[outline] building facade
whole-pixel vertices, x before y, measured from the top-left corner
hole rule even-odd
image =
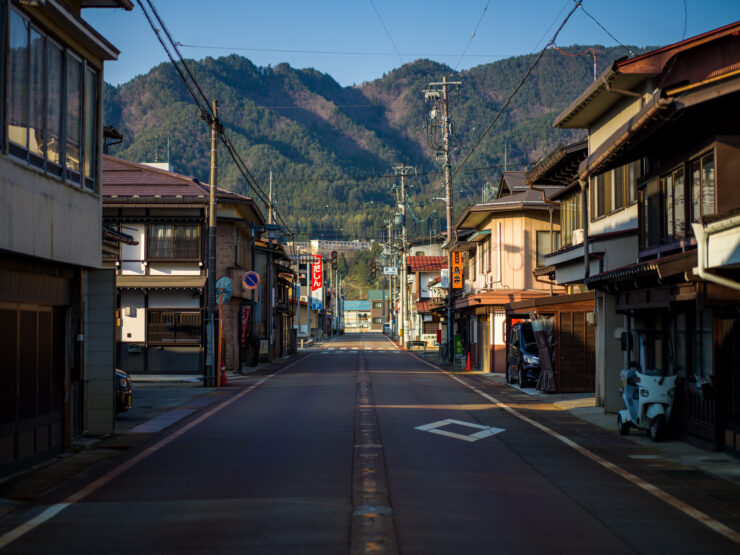
[[[118,51],[83,20],[80,1],[67,4],[54,0],[41,3],[1,1],[0,9],[0,257],[0,340],[5,361],[1,367],[0,474],[6,475],[38,463],[70,447],[74,438],[85,433],[99,434],[112,433],[115,406],[113,360],[114,290],[112,272],[101,269],[103,231],[101,220],[102,91],[104,62],[117,59]],[[108,6],[133,9],[129,0],[111,1]]]

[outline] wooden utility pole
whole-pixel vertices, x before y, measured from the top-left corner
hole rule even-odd
[[[215,338],[214,321],[216,309],[216,211],[217,149],[217,143],[219,131],[218,108],[218,101],[214,99],[212,105],[212,117],[208,119],[211,126],[211,157],[209,183],[210,187],[209,210],[208,245],[207,292],[207,309],[208,313],[206,359],[206,374],[204,385],[212,387],[216,385],[216,374],[219,370],[215,368],[215,355],[214,342]]]
[[[445,246],[447,253],[449,278],[448,279],[447,306],[447,353],[449,362],[454,362],[454,345],[453,298],[452,275],[453,226],[452,213],[453,206],[452,187],[452,180],[450,158],[451,134],[451,119],[449,115],[448,92],[450,87],[460,88],[461,82],[449,82],[444,75],[442,82],[430,83],[428,88],[425,92],[425,100],[431,100],[434,104],[431,115],[432,125],[430,126],[432,130],[442,127],[442,145],[437,146],[437,156],[441,155],[444,174],[446,197],[446,228],[447,240]],[[437,113],[439,107],[442,111],[442,118],[441,125],[436,123]]]
[[[407,253],[406,203],[406,190],[405,177],[413,174],[415,170],[411,167],[401,164],[393,168],[396,175],[400,175],[400,186],[398,196],[398,205],[401,228],[401,270],[400,274],[401,296],[401,310],[399,332],[402,346],[409,340],[408,334],[409,330],[408,305]]]

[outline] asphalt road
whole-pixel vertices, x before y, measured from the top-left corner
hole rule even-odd
[[[740,496],[733,485],[693,483],[620,454],[623,438],[587,427],[501,386],[498,390],[482,377],[443,374],[410,353],[398,351],[386,338],[369,335],[346,335],[308,350],[274,375],[253,376],[228,388],[229,395],[166,431],[137,453],[132,453],[81,483],[69,483],[46,496],[43,503],[0,523],[2,551],[10,553],[556,553],[737,553],[740,546],[727,536],[740,525]],[[595,459],[602,459],[668,495],[662,496],[637,486]],[[731,526],[724,534],[710,528],[716,522]],[[582,451],[566,444],[572,439]]]

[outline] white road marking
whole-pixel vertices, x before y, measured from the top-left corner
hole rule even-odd
[[[504,431],[503,428],[489,427],[473,423],[466,422],[453,419],[444,420],[416,427],[414,429],[458,439],[470,442],[474,442],[481,439],[495,435]],[[440,429],[450,424],[455,424],[463,426],[480,430],[475,433],[467,435],[460,434]]]
[[[62,502],[51,506],[29,520],[4,534],[0,538],[0,550],[25,534],[51,519],[65,509],[80,501],[135,465],[161,449],[193,428],[243,397],[270,379],[311,356],[310,354],[261,379],[243,391],[203,414],[181,428],[174,431],[153,445],[127,461],[114,468],[109,472],[68,497]]]
[[[515,409],[499,401],[492,396],[467,383],[458,377],[419,357],[420,361],[444,374],[516,417],[528,423],[575,450],[586,457],[630,482],[688,516],[736,543],[740,544],[740,533],[734,530],[703,512],[678,499],[670,494],[635,475],[610,462],[570,439],[542,424],[526,416]]]

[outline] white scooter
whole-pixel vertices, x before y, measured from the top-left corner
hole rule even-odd
[[[662,364],[650,364],[651,361],[660,360],[660,353],[655,357],[656,344],[662,346],[665,339],[656,341],[653,333],[636,332],[640,363],[630,362],[630,368],[621,370],[620,375],[622,395],[626,408],[619,411],[617,418],[618,431],[622,435],[627,435],[631,427],[646,429],[650,438],[657,442],[663,438],[667,422],[670,416],[674,398],[676,375],[668,375]]]

